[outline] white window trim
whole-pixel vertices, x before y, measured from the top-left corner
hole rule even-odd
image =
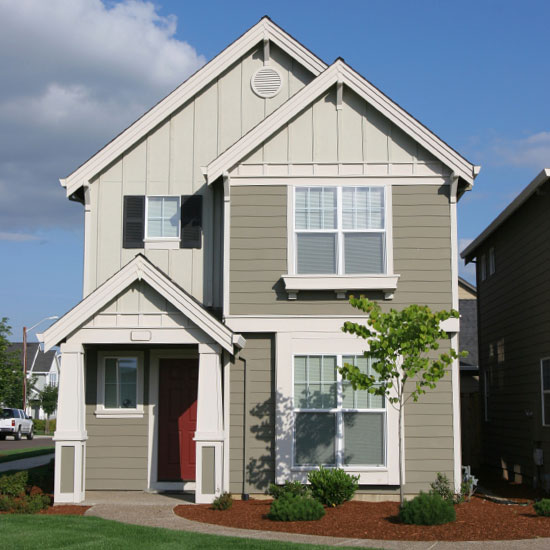
[[[545,357],[540,359],[541,386],[541,397],[542,407],[541,409],[542,413],[542,417],[541,419],[543,427],[550,427],[550,424],[545,424],[545,405],[544,398],[545,394],[550,394],[550,389],[544,390],[543,361],[550,361],[550,357]]]
[[[111,352],[98,352],[97,377],[97,403],[94,415],[98,418],[142,418],[144,414],[144,408],[143,404],[144,398],[143,392],[144,388],[144,361],[143,352],[121,351],[115,351]],[[105,360],[108,358],[124,358],[127,357],[136,357],[138,363],[136,393],[136,408],[106,408],[104,404],[105,402]]]
[[[335,450],[336,463],[325,466],[332,467],[338,467],[348,471],[387,471],[388,452],[387,409],[389,404],[384,396],[386,407],[375,409],[346,408],[339,406],[329,409],[313,409],[309,408],[303,409],[295,407],[294,383],[295,363],[295,357],[336,357],[337,366],[343,366],[343,357],[348,355],[355,356],[362,355],[357,353],[351,354],[346,353],[340,354],[327,354],[311,353],[309,354],[294,354],[292,357],[292,378],[293,382],[292,395],[293,425],[292,452],[292,464],[291,469],[294,471],[303,471],[308,472],[316,469],[317,465],[299,465],[295,463],[296,436],[295,423],[296,414],[303,413],[321,413],[334,414],[336,423]],[[344,450],[343,423],[343,413],[347,412],[358,413],[383,413],[384,417],[384,465],[345,465],[342,460]],[[337,371],[337,403],[341,403],[343,395],[343,380],[341,374]]]
[[[337,298],[345,299],[346,291],[363,290],[379,290],[384,292],[386,299],[392,299],[397,286],[399,275],[394,273],[393,243],[392,182],[375,182],[362,178],[321,178],[314,183],[323,187],[337,187],[338,226],[340,226],[342,203],[342,187],[384,187],[385,245],[385,274],[342,274],[343,255],[341,251],[343,230],[337,229],[339,253],[338,251],[339,274],[297,274],[296,269],[296,261],[295,194],[295,187],[310,187],[314,186],[312,181],[287,182],[287,243],[288,273],[282,276],[289,299],[296,299],[299,290],[331,290],[336,292]]]
[[[276,450],[276,483],[282,484],[287,480],[307,483],[307,474],[315,467],[294,466],[294,410],[293,406],[294,376],[294,355],[360,355],[366,350],[365,341],[339,331],[314,333],[308,332],[278,332],[276,336]],[[360,485],[399,485],[398,426],[399,412],[386,401],[386,465],[382,467],[343,466],[344,470],[353,475],[358,475]],[[406,437],[404,428],[402,438]]]
[[[145,248],[179,248],[179,244],[181,239],[181,221],[177,224],[178,234],[176,237],[148,237],[148,223],[149,198],[175,198],[178,200],[177,219],[181,220],[181,195],[173,195],[167,194],[165,195],[146,195],[145,200],[145,219],[144,238]]]

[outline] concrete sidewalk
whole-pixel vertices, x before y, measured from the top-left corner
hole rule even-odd
[[[4,463],[0,463],[0,473],[12,470],[25,470],[47,464],[54,458],[54,453],[52,448],[52,453],[37,456],[24,459],[16,460],[9,461]]]
[[[431,541],[423,542],[395,541],[387,541],[303,535],[288,533],[239,529],[191,521],[178,516],[172,511],[176,505],[190,503],[192,496],[180,495],[121,492],[89,492],[85,504],[93,506],[85,514],[131,524],[210,534],[254,539],[313,544],[320,544],[338,547],[348,546],[357,548],[368,547],[393,550],[547,550],[550,546],[550,539],[537,539],[506,541],[444,542]]]

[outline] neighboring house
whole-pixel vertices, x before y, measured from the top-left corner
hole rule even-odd
[[[462,453],[462,464],[478,468],[480,463],[481,435],[481,407],[479,381],[477,311],[477,292],[476,287],[461,277],[458,278],[459,294],[460,328],[459,347],[460,351],[466,351],[469,355],[460,358],[460,385],[461,407]]]
[[[340,59],[329,66],[265,17],[63,181],[68,197],[84,205],[85,244],[83,300],[41,335],[47,349],[60,344],[62,357],[56,441],[55,502],[81,502],[86,490],[194,490],[196,502],[208,502],[223,490],[238,494],[263,494],[271,481],[306,480],[308,471],[319,464],[340,465],[359,475],[363,498],[398,498],[397,413],[380,398],[353,391],[341,381],[336,366],[346,360],[368,369],[362,356],[365,342],[340,331],[344,321],[361,318],[348,302],[349,293],[365,293],[388,310],[419,302],[437,309],[458,308],[456,201],[472,185],[477,169]],[[409,404],[406,416],[406,492],[411,495],[428,488],[439,470],[461,485],[459,390],[458,360],[447,377],[417,403]],[[444,325],[452,337],[441,347],[457,346],[458,319]]]
[[[48,385],[57,386],[59,379],[59,356],[55,350],[50,350],[44,353],[40,348],[40,344],[31,342],[27,344],[27,377],[28,383],[34,381],[27,402],[26,413],[34,419],[44,420],[46,416],[38,401],[40,392]],[[9,351],[15,351],[19,353],[21,357],[21,363],[23,363],[23,343],[18,342],[10,344]],[[55,413],[50,416],[55,419]]]
[[[531,483],[550,490],[550,340],[548,333],[550,322],[550,288],[548,275],[550,268],[550,169],[544,169],[461,254],[466,262],[476,262],[479,317],[479,358],[484,405],[483,440],[483,459],[486,464],[502,472],[504,477],[513,481]]]

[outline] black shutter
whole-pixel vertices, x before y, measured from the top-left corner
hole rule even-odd
[[[145,196],[124,196],[123,225],[123,248],[144,248],[144,244],[145,208]]]
[[[181,197],[181,235],[180,248],[196,248],[200,249],[202,245],[202,202],[202,195],[185,195]]]

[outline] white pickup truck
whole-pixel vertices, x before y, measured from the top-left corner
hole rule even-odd
[[[33,439],[34,435],[33,421],[27,416],[23,410],[10,408],[0,409],[0,440],[4,440],[7,435],[12,435],[15,440],[21,440],[23,433],[29,440]]]

